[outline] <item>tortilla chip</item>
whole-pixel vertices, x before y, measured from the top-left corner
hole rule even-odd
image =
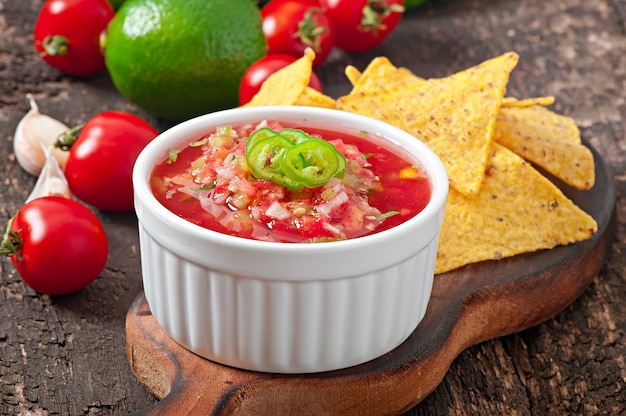
[[[544,106],[548,106],[554,104],[555,98],[551,96],[546,96],[544,97],[540,97],[521,99],[519,100],[515,98],[509,97],[505,97],[502,103],[502,107],[528,107],[538,105]]]
[[[537,135],[547,132],[549,137],[564,142],[579,144],[581,143],[581,137],[579,129],[574,120],[570,117],[558,114],[549,109],[538,105],[533,106],[521,107],[502,108],[501,115],[498,120],[498,124],[510,124],[524,128],[524,131],[530,131]]]
[[[349,81],[352,85],[353,87],[358,81],[358,80],[361,76],[361,72],[355,67],[351,65],[347,65],[344,71],[345,74]]]
[[[298,99],[295,105],[303,106],[307,106],[328,108],[335,109],[335,100],[332,98],[316,90],[309,87],[306,87],[302,95]]]
[[[518,99],[511,97],[504,97],[501,106],[504,107],[527,107],[536,105],[549,106],[553,104],[555,100],[555,98],[551,96],[543,96],[541,97],[528,98],[522,99]],[[409,80],[412,74],[408,74],[406,69],[403,69],[403,73],[394,78],[388,75],[384,76],[386,83],[386,88],[392,88],[409,84]],[[354,88],[362,74],[357,68],[351,65],[347,65],[344,72],[349,81]],[[389,69],[393,68],[393,72],[398,69],[389,63]],[[423,79],[417,77],[418,81]]]
[[[263,83],[259,91],[244,107],[276,105],[295,105],[304,93],[310,79],[312,71],[312,63],[315,57],[313,49],[307,48],[304,53],[303,57],[270,75]]]
[[[472,195],[478,192],[483,181],[496,118],[503,98],[510,73],[518,62],[518,55],[511,52],[492,59],[473,67],[445,78],[423,80],[419,79],[400,88],[396,85],[389,87],[380,81],[375,82],[365,81],[366,69],[349,95],[337,99],[337,108],[366,115],[389,123],[405,130],[423,141],[441,158],[448,173],[451,187],[465,195]],[[379,61],[378,66],[389,66],[383,61]]]
[[[579,129],[572,118],[557,114],[542,106],[532,106],[528,107],[519,107],[501,108],[497,118],[494,134],[494,140],[529,161],[534,163],[572,187],[582,190],[590,189],[595,182],[595,169],[593,155],[589,149],[582,143]]]
[[[494,143],[491,147],[487,169],[488,174],[479,193],[470,197],[463,195],[454,189],[450,189],[443,225],[441,231],[435,272],[439,274],[468,264],[487,260],[507,258],[519,254],[576,242],[590,238],[598,229],[594,219],[579,208],[570,200],[551,182],[543,176],[527,162],[504,147]]]
[[[393,88],[397,88],[413,84],[425,82],[425,80],[415,75],[409,69],[396,67],[385,57],[376,57],[371,61],[363,72],[353,84],[353,89],[351,94],[357,94],[370,91],[378,91],[382,88],[388,89]],[[357,75],[352,71],[352,77]]]

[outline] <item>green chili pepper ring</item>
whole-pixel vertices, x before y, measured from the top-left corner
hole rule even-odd
[[[245,147],[246,160],[253,175],[258,179],[267,179],[293,190],[300,190],[304,187],[314,188],[325,184],[333,177],[343,177],[346,169],[346,158],[334,146],[325,140],[313,137],[301,130],[286,128],[278,132],[266,127],[258,130],[251,134]]]
[[[281,168],[281,162],[283,153],[289,148],[293,147],[293,143],[281,135],[278,134],[266,137],[259,140],[246,152],[246,159],[249,167],[253,175],[259,179],[267,179],[291,189],[299,190],[303,186],[295,182],[285,176]]]
[[[345,171],[345,157],[337,151],[335,147],[326,141],[319,139],[311,138],[310,140],[304,141],[286,150],[282,157],[281,167],[285,175],[298,182],[303,183],[305,187],[313,188],[325,184],[340,171],[343,165]]]
[[[253,146],[261,140],[270,137],[274,136],[279,134],[277,132],[268,127],[264,127],[257,130],[252,133],[247,140],[246,146],[245,151],[247,154]]]

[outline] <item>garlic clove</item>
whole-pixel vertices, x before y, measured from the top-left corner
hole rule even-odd
[[[33,189],[25,202],[26,203],[32,200],[40,197],[56,195],[71,198],[71,194],[66,177],[58,162],[52,153],[53,147],[50,146],[46,149],[42,149],[42,151],[46,156],[46,161],[42,169]]]
[[[59,136],[70,129],[63,123],[49,116],[40,113],[34,98],[31,94],[27,94],[30,104],[30,109],[17,125],[14,136],[13,147],[16,158],[21,167],[29,173],[35,176],[39,175],[46,161],[46,155],[43,149],[51,149],[52,156],[57,160],[60,169],[64,169],[69,152],[54,148],[53,146]]]

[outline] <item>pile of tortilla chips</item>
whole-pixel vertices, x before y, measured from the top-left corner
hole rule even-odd
[[[403,129],[426,143],[441,159],[449,176],[450,188],[444,221],[441,231],[435,272],[439,274],[472,263],[503,258],[589,239],[598,229],[595,220],[566,197],[559,188],[537,170],[537,166],[576,189],[585,190],[594,186],[595,172],[593,155],[581,141],[580,132],[572,119],[555,113],[547,108],[554,100],[551,96],[517,100],[505,96],[508,79],[518,60],[516,53],[507,53],[447,77],[427,79],[420,78],[407,69],[396,67],[385,57],[374,58],[363,72],[349,65],[345,72],[353,87],[350,93],[335,100],[308,87],[314,55],[309,50],[302,58],[271,76],[248,106],[269,105],[303,105],[332,108],[361,114],[384,121]]]

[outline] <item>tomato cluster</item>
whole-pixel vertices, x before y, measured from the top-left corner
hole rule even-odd
[[[135,161],[141,151],[159,133],[148,122],[133,114],[120,111],[106,111],[96,115],[83,125],[78,126],[59,139],[55,145],[69,152],[64,174],[72,198],[55,194],[44,194],[26,202],[8,224],[0,245],[0,255],[8,256],[25,283],[38,292],[51,295],[64,295],[80,290],[97,278],[104,268],[108,254],[108,241],[103,227],[99,219],[88,206],[106,211],[129,211],[133,209],[133,199],[132,172]]]
[[[261,9],[262,25],[268,45],[268,54],[250,66],[244,75],[240,85],[239,104],[244,105],[256,94],[264,80],[274,72],[292,62],[303,55],[306,48],[312,48],[315,52],[314,69],[318,67],[326,60],[332,49],[336,47],[350,53],[358,53],[373,49],[384,41],[400,22],[404,12],[404,0],[272,0],[263,4]],[[313,74],[309,86],[321,92],[322,87],[317,76]]]
[[[300,57],[308,46],[317,53],[312,67],[317,67],[324,62],[333,47],[337,47],[348,52],[364,52],[381,44],[396,27],[403,16],[404,0],[272,0],[262,7],[261,11],[264,33],[268,43],[268,55],[280,53]]]
[[[54,145],[68,152],[64,169],[61,173],[69,189],[63,195],[45,193],[29,199],[9,222],[0,243],[0,255],[9,257],[23,280],[37,292],[52,295],[64,295],[81,289],[97,278],[104,268],[108,254],[108,243],[102,224],[91,208],[106,211],[132,211],[133,205],[132,169],[139,153],[159,133],[148,122],[133,114],[121,111],[106,111],[92,117],[86,124],[74,127]],[[67,74],[82,77],[94,75],[106,69],[102,46],[102,38],[122,1],[96,0],[48,0],[43,3],[34,25],[33,38],[34,47],[47,64]]]

